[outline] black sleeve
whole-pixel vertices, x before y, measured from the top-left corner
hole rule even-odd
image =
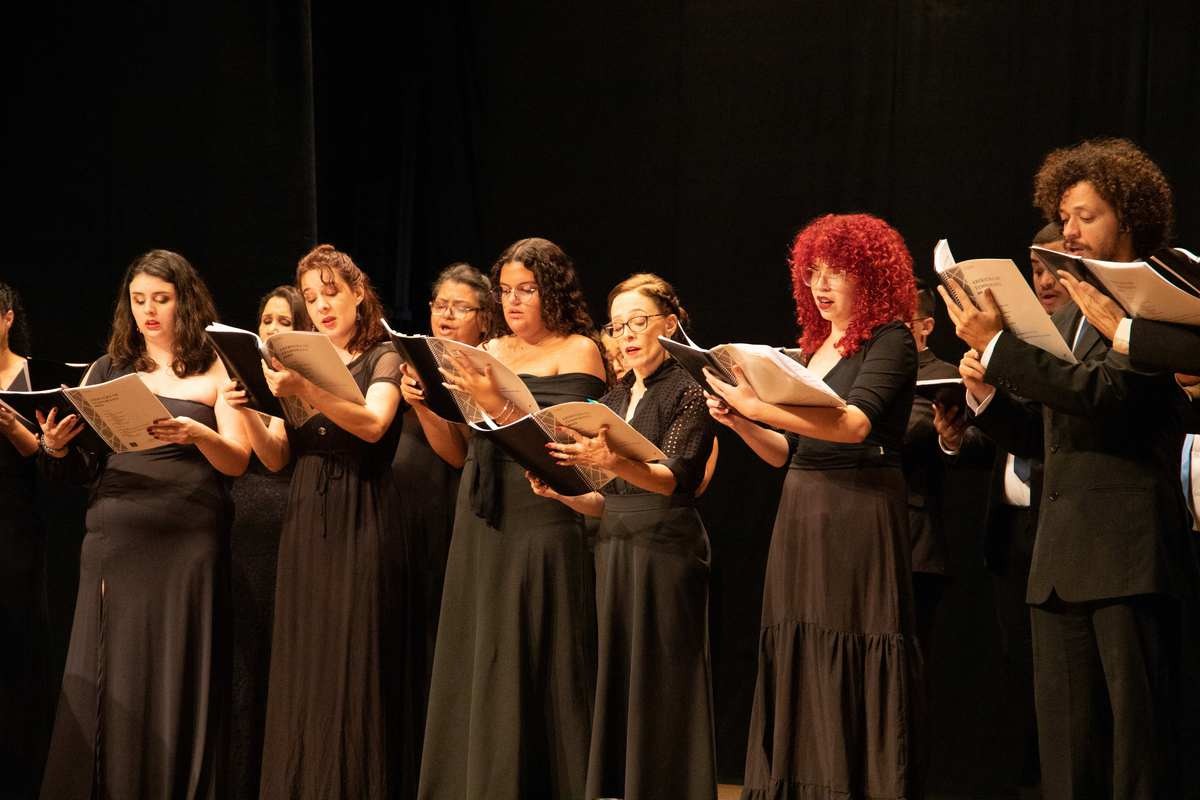
[[[676,482],[675,494],[694,494],[702,481],[708,459],[711,453],[715,422],[709,414],[702,389],[690,380],[679,393],[673,418],[662,440],[660,448],[668,457],[663,463],[674,475]]]
[[[853,385],[846,398],[847,404],[857,407],[866,415],[873,427],[885,416],[892,403],[915,383],[918,359],[913,338],[907,328],[901,324],[895,323],[882,327],[866,345],[862,365]]]
[[[55,458],[47,455],[39,449],[37,456],[39,469],[49,480],[79,484],[87,484],[94,480],[103,468],[107,455],[93,452],[79,445],[73,443],[68,446],[68,453],[63,458]],[[89,368],[81,385],[95,385],[114,377],[109,356],[105,355],[92,364]]]
[[[1129,342],[1131,363],[1143,368],[1195,374],[1200,374],[1200,328],[1134,318],[1131,325]]]
[[[1058,358],[1009,334],[1003,334],[997,341],[985,371],[985,379],[988,383],[1042,404],[1059,412],[1080,416],[1120,416],[1128,413],[1130,399],[1161,389],[1163,374],[1135,369],[1127,357],[1110,349],[1103,358],[1072,364]]]
[[[1018,398],[1001,389],[997,389],[996,393],[981,414],[974,416],[973,423],[999,447],[1019,457],[1044,459],[1044,432],[1041,406],[1035,403]]]

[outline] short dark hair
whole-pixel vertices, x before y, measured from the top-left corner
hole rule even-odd
[[[1055,150],[1047,155],[1034,178],[1034,203],[1042,212],[1047,221],[1059,220],[1059,206],[1065,191],[1085,180],[1113,207],[1122,228],[1130,232],[1135,253],[1143,257],[1164,246],[1171,233],[1173,221],[1173,194],[1165,176],[1149,156],[1129,140],[1118,138],[1098,138]]]
[[[915,280],[916,290],[916,318],[921,319],[934,317],[936,310],[936,301],[933,289],[922,279],[918,278]]]
[[[493,336],[496,317],[496,301],[492,290],[493,285],[490,279],[469,263],[463,262],[456,262],[450,264],[441,271],[431,285],[431,300],[435,297],[445,283],[450,282],[458,283],[468,287],[475,292],[478,309],[477,318],[482,336],[485,341]]]
[[[1057,222],[1049,222],[1038,231],[1034,236],[1031,244],[1035,246],[1039,246],[1060,241],[1064,238],[1061,225]]]

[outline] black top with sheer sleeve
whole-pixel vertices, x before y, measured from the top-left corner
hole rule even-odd
[[[669,458],[662,462],[674,475],[676,480],[675,495],[692,496],[702,481],[706,464],[712,450],[715,424],[708,412],[702,390],[674,359],[668,358],[644,381],[646,389],[638,403],[630,422],[631,426],[661,449]],[[631,398],[631,389],[637,376],[631,371],[599,401],[625,419]],[[646,491],[618,478],[604,487],[604,494],[634,494]]]
[[[903,323],[895,322],[879,326],[852,356],[841,359],[823,378],[846,402],[862,411],[871,422],[871,431],[863,442],[855,444],[829,442],[795,434],[787,434],[791,467],[799,469],[846,469],[868,467],[901,467],[903,442],[912,405],[918,365],[917,353],[912,335]]]

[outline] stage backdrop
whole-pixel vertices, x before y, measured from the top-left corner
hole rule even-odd
[[[250,326],[256,297],[291,277],[297,258],[318,240],[346,249],[376,279],[397,325],[421,328],[429,279],[448,261],[467,260],[484,267],[515,238],[538,234],[559,242],[577,261],[597,321],[609,286],[633,270],[654,270],[674,281],[693,315],[697,340],[790,343],[796,335],[785,259],[790,238],[809,218],[824,212],[868,211],[885,217],[903,233],[924,276],[935,240],[948,236],[958,257],[1007,256],[1024,263],[1026,244],[1042,221],[1030,205],[1031,175],[1046,150],[1095,135],[1131,136],[1161,164],[1177,191],[1179,243],[1200,247],[1200,161],[1194,156],[1200,92],[1196,5],[1190,2],[897,0],[893,2],[534,3],[517,0],[379,6],[326,1],[220,0],[196,5],[135,0],[115,5],[56,1],[12,11],[2,60],[8,80],[0,153],[6,241],[0,252],[0,277],[24,293],[40,356],[83,361],[101,352],[119,275],[134,255],[156,246],[179,250],[203,270],[226,322]],[[703,507],[713,543],[713,635],[720,763],[725,780],[740,776],[752,685],[763,565],[781,475],[756,463],[736,441],[723,438],[721,464]],[[978,792],[1000,784],[1011,767],[993,748],[997,654],[986,581],[978,562],[969,496],[954,527],[958,579],[947,595],[936,674],[934,786]],[[60,538],[54,548],[57,625],[68,624],[75,541]],[[960,350],[942,316],[933,348],[952,361]]]

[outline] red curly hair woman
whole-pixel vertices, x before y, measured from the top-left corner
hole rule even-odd
[[[912,317],[915,294],[912,261],[901,236],[883,220],[864,214],[819,217],[800,232],[792,246],[791,267],[804,362],[847,402],[841,409],[776,406],[761,401],[736,368],[737,387],[709,378],[715,392],[708,400],[711,416],[734,430],[759,456],[772,465],[789,467],[772,536],[765,581],[757,679],[747,753],[743,798],[758,800],[801,797],[920,798],[921,664],[915,634],[905,482],[901,468],[901,446],[912,403],[918,353],[904,322]]]

